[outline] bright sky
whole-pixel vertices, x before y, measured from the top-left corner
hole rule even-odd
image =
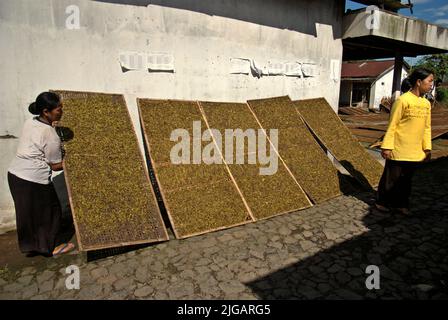
[[[427,21],[431,23],[438,24],[444,27],[448,27],[448,0],[410,0],[414,4],[413,11],[413,16],[409,9],[401,9],[398,13],[406,16],[410,16]],[[346,9],[356,9],[365,7],[366,6],[352,1],[346,0]],[[413,64],[419,59],[412,58],[408,58],[406,62]],[[401,2],[407,5],[408,1],[407,0],[402,0]]]
[[[448,27],[448,0],[410,0],[414,5],[413,11],[414,11],[413,16],[420,19],[425,20],[431,23],[438,24],[445,27]],[[346,5],[347,9],[355,9],[365,7],[364,5],[360,4],[350,1],[346,1]],[[409,9],[402,9],[398,11],[401,15],[411,16],[411,13]],[[407,4],[408,2],[407,0],[403,0],[402,3]]]

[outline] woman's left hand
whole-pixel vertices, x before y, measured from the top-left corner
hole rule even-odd
[[[426,156],[424,160],[425,161],[429,161],[431,158],[431,150],[424,150]]]

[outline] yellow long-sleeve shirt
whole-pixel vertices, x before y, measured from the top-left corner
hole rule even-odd
[[[425,98],[419,97],[409,91],[400,96],[394,103],[392,107],[388,128],[380,148],[392,150],[392,160],[405,161],[421,161],[425,159],[425,154],[424,150],[431,150],[431,106],[429,101]]]

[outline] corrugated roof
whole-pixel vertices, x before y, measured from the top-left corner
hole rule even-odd
[[[344,78],[376,78],[384,72],[390,68],[394,66],[394,60],[385,60],[381,61],[367,61],[347,62],[343,62],[342,66],[341,77]]]

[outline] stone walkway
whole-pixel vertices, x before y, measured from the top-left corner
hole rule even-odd
[[[411,216],[381,214],[371,209],[374,193],[366,192],[344,195],[308,209],[243,226],[182,240],[173,240],[127,253],[89,262],[82,253],[40,260],[38,264],[17,269],[4,268],[0,270],[0,299],[367,299],[448,299],[448,157],[429,164],[416,175],[412,200],[414,211]],[[64,284],[68,275],[64,271],[68,265],[77,265],[80,270],[80,290],[68,290]],[[367,265],[378,265],[380,273],[380,289],[367,289],[365,283],[367,277],[366,270]]]

